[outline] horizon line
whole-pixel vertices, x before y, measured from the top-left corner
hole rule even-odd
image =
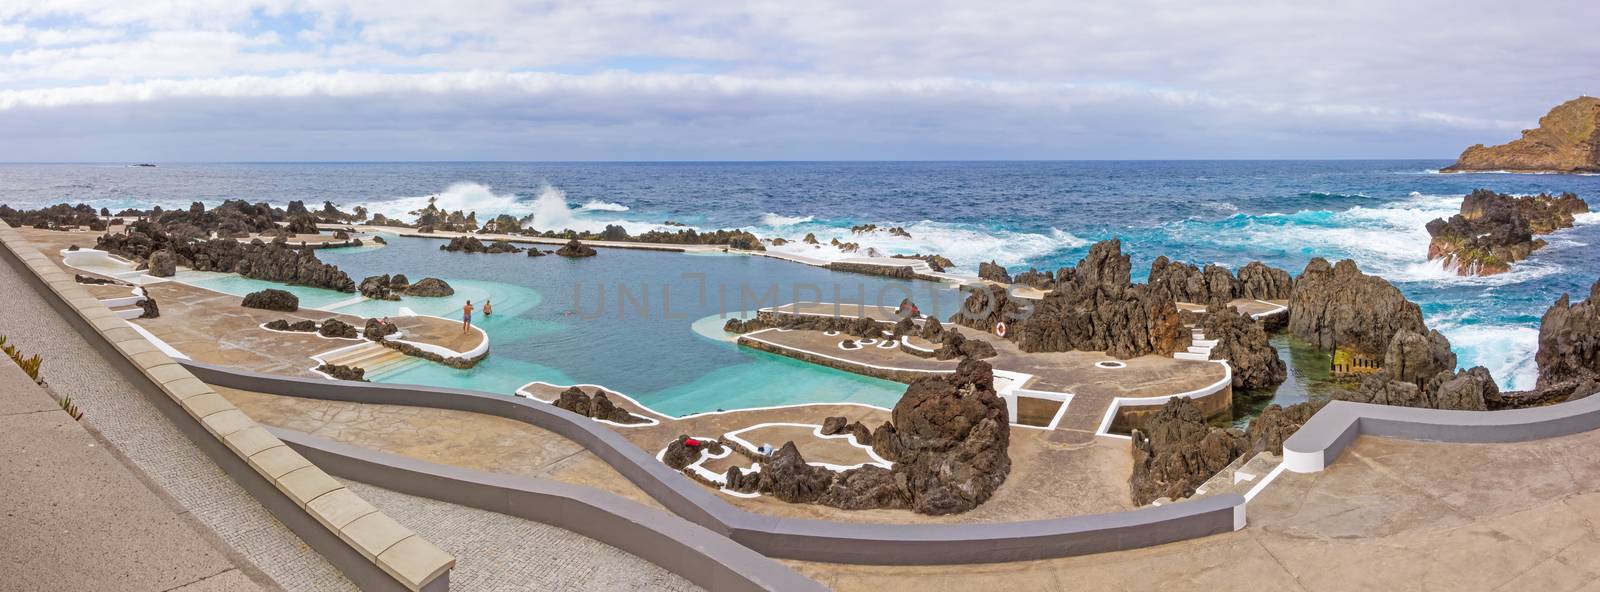
[[[1156,158],[1144,159],[1122,158],[1092,159],[782,159],[760,160],[718,160],[712,159],[686,160],[247,160],[225,161],[183,160],[13,161],[0,161],[0,165],[107,165],[138,164],[200,165],[211,164],[744,164],[825,163],[1035,163],[1180,162],[1357,162],[1396,161],[1453,161],[1457,158],[1412,157],[1392,158]]]

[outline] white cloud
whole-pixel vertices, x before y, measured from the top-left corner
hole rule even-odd
[[[101,0],[41,0],[0,5],[0,42],[16,45],[0,61],[0,127],[43,109],[162,109],[177,104],[220,114],[265,101],[311,121],[331,105],[367,104],[366,112],[394,113],[393,101],[426,101],[433,112],[512,125],[537,120],[547,133],[574,133],[599,121],[671,129],[685,120],[720,121],[725,142],[761,143],[755,131],[802,135],[807,131],[775,128],[800,113],[863,121],[834,131],[881,136],[834,140],[882,147],[891,137],[915,144],[917,132],[949,136],[965,122],[1007,122],[1033,116],[1047,133],[1106,128],[1087,114],[1119,123],[1130,137],[1170,138],[1176,125],[1221,134],[1213,145],[1249,145],[1251,129],[1298,140],[1306,155],[1347,154],[1369,144],[1329,144],[1328,131],[1403,142],[1387,151],[1431,155],[1446,143],[1434,139],[1404,140],[1401,132],[1436,130],[1472,131],[1474,141],[1499,142],[1560,100],[1600,92],[1600,36],[1591,35],[1586,1],[1554,0],[1533,8],[1482,0],[1397,2],[1362,0],[1331,4],[1243,2],[1176,3],[1160,0],[1101,3],[1022,0],[995,7],[958,1],[690,3],[661,1],[528,3],[511,0],[392,2],[385,0],[186,0],[140,3]],[[976,138],[995,136],[975,127],[955,143],[974,146],[972,157],[984,157]],[[1053,140],[1000,137],[1004,145],[1060,145]],[[561,127],[552,118],[575,110],[585,118]],[[597,114],[603,105],[633,111]]]

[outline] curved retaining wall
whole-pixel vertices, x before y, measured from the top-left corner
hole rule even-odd
[[[434,592],[447,590],[454,558],[382,513],[272,435],[175,362],[97,300],[5,223],[0,222],[0,253],[67,322],[181,432],[268,511],[363,590],[405,590]]]
[[[1020,522],[956,524],[863,524],[787,518],[756,514],[733,507],[714,492],[661,463],[610,428],[557,407],[520,398],[458,389],[321,380],[268,375],[187,361],[183,364],[207,383],[238,389],[325,400],[426,407],[481,413],[520,421],[554,432],[584,447],[677,515],[769,557],[838,563],[923,565],[1004,562],[1072,556],[1152,546],[1236,530],[1245,524],[1245,498],[1234,493],[1125,512]]]
[[[1600,428],[1600,396],[1591,396],[1580,400],[1533,408],[1497,411],[1466,411],[1411,408],[1341,401],[1330,402],[1284,443],[1284,465],[1290,470],[1302,473],[1319,472],[1331,464],[1360,434],[1410,440],[1464,443],[1495,443],[1528,441],[1574,434]]]
[[[593,488],[528,477],[484,472],[428,462],[337,442],[291,430],[270,427],[271,432],[323,468],[344,477],[401,492],[518,517],[571,530],[616,547],[680,575],[708,590],[770,590],[781,591],[826,590],[823,586],[766,557],[691,522]]]

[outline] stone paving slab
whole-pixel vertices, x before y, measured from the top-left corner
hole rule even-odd
[[[208,539],[133,473],[7,358],[0,361],[0,433],[0,510],[0,588],[24,590],[100,590],[159,591],[203,585],[225,575],[227,590],[260,590],[224,552],[210,546]]]
[[[8,263],[0,262],[0,316],[0,332],[25,351],[44,355],[43,373],[56,392],[70,394],[85,413],[85,420],[132,465],[238,555],[286,590],[354,590],[354,586],[226,475],[131,384],[30,286],[27,279]]]

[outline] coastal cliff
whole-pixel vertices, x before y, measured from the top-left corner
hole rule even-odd
[[[1455,164],[1445,168],[1440,172],[1498,171],[1531,172],[1600,172],[1600,98],[1583,96],[1557,106],[1540,119],[1538,128],[1523,131],[1522,137],[1505,144],[1487,147],[1481,144],[1467,148]]]
[[[1589,212],[1588,204],[1574,194],[1525,196],[1513,196],[1478,188],[1465,197],[1459,213],[1447,219],[1435,219],[1426,225],[1431,238],[1428,255],[1429,260],[1442,260],[1446,267],[1454,269],[1460,275],[1491,275],[1509,271],[1512,263],[1525,259],[1533,252],[1545,246],[1546,242],[1533,236],[1573,226],[1575,214]]]

